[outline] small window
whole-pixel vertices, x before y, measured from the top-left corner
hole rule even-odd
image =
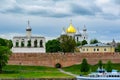
[[[79,41],[79,37],[77,37],[77,43]]]
[[[96,50],[99,51],[99,49]]]
[[[107,51],[105,47],[104,51]]]
[[[95,47],[94,50],[95,51],[96,51]]]
[[[85,51],[85,49],[82,50]]]
[[[86,49],[87,51],[89,50],[87,49]]]

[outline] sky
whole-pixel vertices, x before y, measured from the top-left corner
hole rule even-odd
[[[65,29],[66,28],[69,26],[70,22],[71,19],[73,24],[75,28],[79,28],[81,32],[85,24],[85,27],[86,25],[88,35],[88,39],[90,40],[95,38],[102,42],[109,42],[113,40],[114,39],[118,42],[120,42],[120,0],[0,0],[0,37],[10,39],[14,38],[12,37],[14,36],[25,35],[25,30],[27,26],[27,22],[28,20],[30,21],[30,25],[32,29],[32,34],[34,35],[38,35],[46,37],[47,40],[52,39],[59,37],[62,32],[64,26]]]

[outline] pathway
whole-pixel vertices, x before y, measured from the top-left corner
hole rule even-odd
[[[58,70],[63,73],[70,75],[74,77],[78,76],[78,75],[70,73],[71,72],[67,72],[62,69],[59,68]]]

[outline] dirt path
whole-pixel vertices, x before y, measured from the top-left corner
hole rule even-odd
[[[70,73],[71,72],[67,72],[62,69],[58,69],[60,72],[70,75],[74,77],[78,76],[78,75]]]

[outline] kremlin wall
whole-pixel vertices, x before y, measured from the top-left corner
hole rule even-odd
[[[109,53],[105,50],[107,50],[109,49],[104,46],[100,46],[100,50],[98,45],[94,46],[92,46],[93,49],[90,48],[89,50],[93,50],[94,50],[94,54],[93,52],[89,53],[84,52],[80,53],[45,53],[46,49],[45,44],[45,37],[37,36],[33,36],[31,35],[32,31],[32,29],[28,20],[28,24],[26,28],[26,36],[17,36],[13,37],[13,46],[12,51],[13,53],[10,58],[8,62],[8,64],[13,65],[22,65],[39,66],[45,66],[56,67],[54,66],[58,63],[60,63],[62,67],[70,66],[76,64],[80,64],[82,62],[83,58],[86,58],[88,62],[88,63],[93,65],[98,63],[99,60],[102,60],[104,64],[105,63],[109,60],[113,61],[111,62],[114,63],[120,63],[120,53],[114,53],[114,51],[113,51]],[[72,20],[67,29],[63,29],[63,31],[61,35],[67,35],[76,39],[74,40],[77,42],[84,40],[87,40],[88,36],[87,34],[87,30],[85,26],[84,27],[82,31],[84,32],[80,33],[78,28],[78,30],[75,29],[75,28],[72,24]],[[104,52],[100,53],[96,53],[94,49],[94,48],[97,48],[97,51],[101,52],[101,48],[103,47],[104,48]],[[90,51],[87,50],[87,52],[91,52]],[[28,45],[29,43],[29,47]],[[88,46],[87,48],[89,48]]]
[[[109,60],[111,60],[113,64],[114,63],[120,63],[120,53],[83,53],[85,54],[81,53],[64,53],[66,54],[62,53],[40,53],[42,54],[38,53],[13,53],[10,58],[8,62],[8,64],[13,65],[23,65],[38,66],[44,66],[55,67],[55,64],[60,63],[62,67],[70,66],[72,65],[79,64],[81,63],[83,58],[86,58],[88,62],[88,63],[93,65],[98,63],[99,60],[102,60],[103,63],[105,63]]]

